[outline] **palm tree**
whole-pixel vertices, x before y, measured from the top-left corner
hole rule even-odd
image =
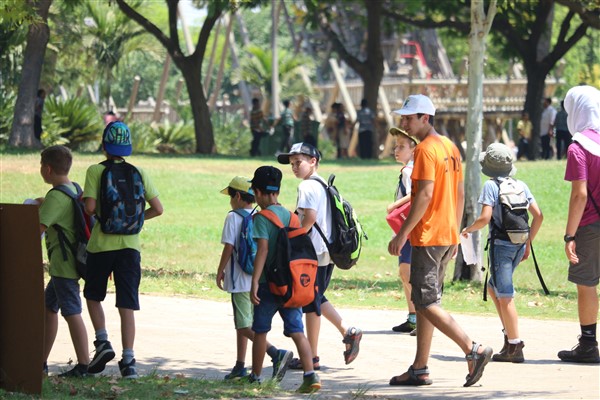
[[[262,90],[266,99],[263,103],[263,109],[268,110],[270,101],[272,97],[271,75],[272,71],[272,51],[253,45],[249,45],[246,49],[247,54],[240,62],[240,67],[233,72],[232,79],[233,84],[243,81]],[[280,50],[278,67],[279,71],[279,80],[281,89],[280,98],[292,98],[298,96],[303,96],[306,98],[316,97],[316,93],[305,84],[300,73],[300,68],[305,67],[310,68],[313,64],[312,60],[301,55],[288,52],[284,50]]]
[[[85,21],[86,29],[84,36],[84,45],[92,54],[98,64],[98,76],[104,78],[104,92],[106,96],[106,104],[108,110],[110,106],[111,86],[114,71],[118,66],[121,60],[133,51],[140,51],[141,36],[146,32],[137,26],[133,21],[118,9],[101,2],[86,2],[88,15]]]

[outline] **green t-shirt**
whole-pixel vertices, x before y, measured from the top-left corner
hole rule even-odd
[[[266,266],[271,265],[274,259],[276,244],[276,239],[279,228],[278,228],[265,217],[259,214],[257,214],[254,219],[253,234],[254,239],[268,239],[268,252],[264,269],[260,278],[259,282],[262,283],[266,281],[265,276],[265,272]],[[280,205],[272,205],[266,208],[272,211],[279,217],[284,226],[289,225],[290,219],[290,211]]]
[[[45,195],[45,200],[39,208],[39,215],[40,223],[47,227],[45,238],[49,261],[49,274],[53,276],[72,279],[78,279],[79,277],[76,271],[74,256],[70,250],[66,249],[67,260],[65,262],[64,257],[59,241],[57,231],[53,225],[59,225],[62,229],[67,239],[71,243],[75,243],[75,227],[73,203],[71,199],[63,193],[57,190],[51,190]],[[75,186],[71,183],[66,185],[74,194],[77,193]]]
[[[140,251],[141,247],[140,243],[139,234],[130,235],[112,234],[106,234],[102,232],[100,223],[95,223],[87,248],[88,252],[93,253],[108,251],[119,250],[128,248]],[[105,166],[100,164],[94,164],[89,167],[86,173],[86,178],[83,196],[85,198],[92,198],[97,201],[96,210],[96,214],[99,215],[101,211],[101,207],[99,203],[100,191],[100,180]],[[141,174],[145,192],[145,198],[147,202],[158,196],[158,192],[147,175],[141,168],[136,167]]]
[[[294,120],[292,111],[288,108],[285,108],[282,112],[280,117],[283,125],[286,126],[293,126],[294,124]]]

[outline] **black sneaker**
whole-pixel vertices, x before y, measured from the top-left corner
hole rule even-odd
[[[395,332],[405,333],[409,333],[413,331],[416,327],[416,324],[411,322],[408,320],[403,323],[397,326],[395,326],[391,329]]]
[[[98,340],[94,342],[95,350],[95,354],[88,367],[88,373],[92,374],[96,374],[102,372],[105,368],[106,364],[110,361],[115,357],[115,353],[109,341],[102,341]]]
[[[600,357],[597,342],[595,344],[580,340],[578,344],[571,350],[564,350],[559,352],[558,356],[562,361],[578,363],[600,363]]]
[[[129,364],[125,364],[122,360],[118,362],[119,369],[123,378],[126,379],[136,379],[139,377],[137,373],[137,370],[135,365],[137,360],[133,359],[132,360]]]
[[[75,367],[70,370],[58,375],[60,377],[79,378],[83,378],[88,376],[88,365],[78,364]]]
[[[273,369],[272,378],[276,379],[277,381],[281,381],[284,377],[292,360],[293,356],[293,352],[291,351],[279,349],[276,358],[272,360],[273,362]]]

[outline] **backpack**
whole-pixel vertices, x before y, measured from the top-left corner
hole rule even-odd
[[[243,272],[247,274],[252,275],[254,268],[254,261],[257,249],[257,245],[253,237],[253,214],[254,210],[250,213],[242,209],[231,210],[242,218],[242,223],[240,233],[236,241],[237,246],[234,246],[234,251],[236,254],[236,258]],[[233,271],[234,263],[233,256],[231,260]]]
[[[498,186],[499,190],[498,205],[502,207],[502,218],[500,226],[493,222],[492,237],[495,239],[507,240],[515,244],[523,244],[529,239],[529,220],[528,209],[529,203],[523,185],[519,184],[515,179],[508,177],[502,180],[494,179],[494,181]]]
[[[314,301],[317,292],[316,279],[318,264],[317,255],[311,240],[305,228],[302,228],[297,215],[290,212],[290,222],[288,227],[284,226],[279,218],[273,211],[266,209],[258,212],[279,228],[276,240],[274,263],[265,266],[265,276],[270,291],[285,308],[303,307]]]
[[[75,243],[71,243],[67,238],[62,227],[55,223],[53,227],[57,232],[60,247],[65,262],[68,258],[67,251],[74,255],[76,270],[80,278],[85,279],[87,269],[86,265],[87,253],[87,244],[89,240],[93,226],[95,223],[95,218],[86,214],[84,207],[84,202],[82,196],[83,192],[80,186],[76,182],[72,182],[76,189],[77,193],[73,193],[66,185],[61,185],[57,186],[52,189],[62,192],[72,200],[74,217],[75,237]]]
[[[100,201],[100,220],[102,232],[108,234],[117,234],[130,235],[140,233],[144,222],[145,192],[142,177],[139,171],[132,165],[124,161],[116,163],[112,160],[107,160],[99,164],[106,166],[101,176]]]
[[[322,184],[327,194],[331,207],[331,221],[332,239],[331,244],[327,239],[319,226],[315,223],[314,225],[326,244],[331,258],[335,265],[340,268],[345,270],[349,269],[357,263],[361,252],[363,239],[367,240],[368,238],[359,221],[352,207],[348,201],[344,200],[338,190],[333,184],[335,178],[335,174],[331,174],[327,185],[317,177],[310,177]]]

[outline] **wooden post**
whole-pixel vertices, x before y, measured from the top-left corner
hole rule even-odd
[[[353,122],[355,122],[357,116],[355,108],[351,98],[349,94],[341,71],[336,60],[330,57],[329,62],[335,77],[337,85],[338,85],[342,96],[342,101],[348,113],[349,118]],[[356,157],[356,147],[358,143],[358,133],[356,129],[353,130],[348,150],[348,157]]]
[[[161,118],[161,108],[164,97],[164,94],[168,77],[168,72],[170,67],[171,61],[171,57],[167,54],[160,83],[154,111],[152,121],[155,122],[159,122]]]
[[[309,99],[315,120],[323,124],[323,115],[320,108],[319,102],[313,98],[309,98]],[[303,80],[306,86],[312,91],[312,84],[309,78],[304,66],[300,66],[300,73]]]
[[[134,82],[127,109],[126,120],[130,120],[129,119],[132,115],[134,106],[136,101],[140,83],[141,78],[137,75],[134,78]]]
[[[278,78],[279,72],[278,63],[277,40],[279,9],[279,2],[276,0],[271,0],[272,16],[271,42],[272,58],[272,73],[271,77],[272,99],[272,116],[276,119],[279,115],[279,83]]]
[[[384,88],[380,85],[378,95],[379,103],[381,104],[382,108],[388,127],[388,132],[386,136],[383,153],[379,155],[379,158],[382,159],[388,156],[391,152],[392,147],[394,143],[393,136],[389,134],[389,128],[393,127],[394,123],[393,118],[391,114],[392,110],[391,110]]]
[[[250,92],[248,86],[245,81],[240,81],[238,85],[240,90],[242,99],[244,103],[244,113],[246,118],[249,118],[252,105],[251,100]],[[227,35],[227,41],[229,46],[232,59],[232,69],[236,69],[239,68],[239,60],[237,54],[237,49],[235,45],[235,39],[232,31]],[[233,14],[230,22],[233,23]]]
[[[94,90],[91,85],[88,84],[87,87],[89,97],[93,104],[97,104],[97,100],[95,94],[94,95]]]
[[[210,101],[209,108],[210,112],[214,110],[217,99],[219,95],[223,77],[225,60],[227,56],[228,46],[228,40],[226,40],[223,47],[219,68],[218,74],[214,90]],[[226,14],[224,17],[224,22],[227,23],[227,27],[226,38],[228,38],[231,33],[232,26],[233,22],[233,18],[229,18]]]

